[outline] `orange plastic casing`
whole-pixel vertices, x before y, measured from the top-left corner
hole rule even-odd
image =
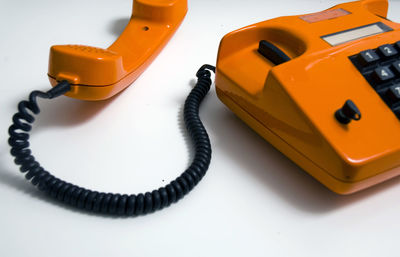
[[[384,44],[392,44],[400,40],[400,25],[386,19],[388,4],[387,0],[365,0],[341,4],[321,13],[277,18],[252,25],[227,34],[221,41],[217,62],[216,87],[219,98],[237,115],[252,128],[294,162],[330,189],[340,194],[352,193],[389,179],[400,174],[400,121],[348,58],[367,49],[373,49]],[[391,31],[366,37],[349,42],[333,46],[320,37],[380,22],[393,29]],[[290,61],[275,66],[257,52],[259,40],[267,40],[276,45],[291,57]],[[361,120],[345,125],[338,122],[334,116],[335,111],[342,107],[346,99],[351,99],[358,107],[362,114]]]
[[[162,49],[179,26],[186,14],[187,10],[187,0],[133,0],[133,12],[129,23],[121,35],[109,48],[105,49],[95,47],[79,45],[58,45],[52,46],[50,51],[48,76],[52,85],[56,85],[59,81],[66,80],[71,83],[72,90],[65,95],[84,100],[101,100],[109,98],[116,94],[131,84],[147,67]]]

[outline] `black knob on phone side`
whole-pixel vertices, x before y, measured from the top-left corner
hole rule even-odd
[[[354,103],[352,100],[347,100],[342,107],[335,112],[335,117],[339,122],[343,124],[347,124],[351,122],[353,120],[357,121],[361,119],[361,113],[358,108]]]

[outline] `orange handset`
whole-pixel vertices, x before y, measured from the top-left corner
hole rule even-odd
[[[121,35],[109,48],[105,49],[95,47],[79,45],[58,45],[52,46],[50,51],[48,76],[52,85],[56,85],[59,81],[66,80],[71,84],[71,91],[65,95],[84,100],[101,100],[109,98],[116,94],[131,84],[146,68],[158,54],[176,30],[186,15],[187,9],[187,0],[133,0],[133,12],[129,23]]]
[[[388,0],[364,0],[339,5],[322,12],[312,14],[277,18],[249,26],[230,33],[222,39],[218,56],[216,78],[216,87],[219,98],[236,114],[263,137],[298,165],[330,189],[341,194],[349,194],[389,179],[400,174],[400,25],[387,19]]]

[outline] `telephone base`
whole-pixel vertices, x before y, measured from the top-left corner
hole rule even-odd
[[[351,194],[362,190],[397,176],[400,175],[400,166],[365,179],[357,181],[344,181],[336,178],[310,160],[310,159],[305,156],[268,128],[266,127],[247,111],[241,107],[220,89],[216,87],[216,92],[219,99],[244,122],[278,150],[285,155],[301,168],[306,171],[312,176],[332,191],[338,194],[345,195]]]

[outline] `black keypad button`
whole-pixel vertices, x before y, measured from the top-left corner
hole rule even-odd
[[[358,60],[362,66],[366,66],[371,65],[375,63],[380,59],[376,52],[372,50],[367,50],[360,52],[360,54],[358,56]]]
[[[395,76],[391,70],[387,67],[379,67],[374,70],[374,76],[377,82],[382,83],[386,82],[394,78]]]
[[[400,74],[400,61],[397,61],[393,63],[392,66],[394,70],[397,74]]]
[[[384,45],[383,45],[379,47],[378,46],[378,51],[383,57],[388,58],[392,57],[398,54],[398,52],[392,45],[388,44]]]
[[[392,102],[396,102],[400,101],[400,84],[396,84],[398,85],[390,86],[386,93],[386,94]]]

